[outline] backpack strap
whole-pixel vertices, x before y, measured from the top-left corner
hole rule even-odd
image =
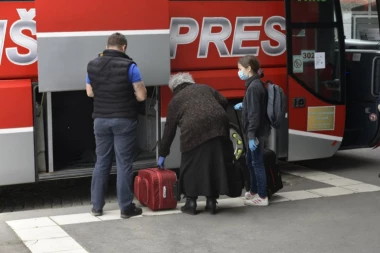
[[[273,82],[270,80],[265,81],[267,82],[262,82],[263,85],[268,92],[268,87],[271,83],[273,86]]]
[[[267,91],[268,89],[268,87],[267,82],[265,82],[261,81],[262,84]]]

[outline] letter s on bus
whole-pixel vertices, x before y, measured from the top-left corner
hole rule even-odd
[[[20,66],[28,65],[32,64],[37,61],[38,56],[37,53],[37,42],[35,39],[25,35],[23,33],[24,30],[29,30],[32,35],[36,35],[36,22],[32,19],[34,19],[36,13],[34,8],[28,11],[25,9],[17,9],[20,20],[14,22],[10,28],[10,37],[13,42],[19,46],[25,48],[29,50],[29,52],[25,54],[19,54],[17,47],[6,48],[5,52],[9,61],[16,65],[22,65]],[[0,39],[0,64],[5,41],[6,29],[7,25],[7,21],[0,21],[0,35],[4,35]]]
[[[265,21],[264,29],[267,36],[272,39],[278,42],[278,46],[271,46],[269,40],[266,40],[261,42],[261,46],[264,52],[268,55],[272,56],[276,56],[280,55],[284,53],[286,49],[286,38],[285,34],[279,31],[273,27],[277,25],[280,26],[281,30],[285,30],[285,18],[284,18],[280,16],[273,16],[269,18],[268,18],[266,22]]]

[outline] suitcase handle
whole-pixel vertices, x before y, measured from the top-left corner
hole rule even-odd
[[[143,184],[146,189],[145,191],[146,193],[146,198],[144,200],[144,204],[147,205],[149,198],[149,191],[147,179],[143,178]]]

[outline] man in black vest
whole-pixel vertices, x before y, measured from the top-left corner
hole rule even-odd
[[[113,158],[113,151],[115,152],[117,169],[117,193],[119,205],[121,212],[121,218],[127,218],[142,214],[142,209],[135,206],[133,199],[132,165],[134,157],[137,133],[138,115],[138,102],[146,100],[147,92],[145,86],[142,80],[140,72],[135,62],[125,53],[127,46],[127,42],[126,37],[119,33],[114,33],[108,39],[107,48],[96,58],[88,63],[87,70],[86,90],[88,96],[94,98],[94,107],[93,112],[97,159],[92,179],[91,193],[92,213],[95,217],[103,214],[103,208],[105,204],[104,197],[107,190],[109,176]]]

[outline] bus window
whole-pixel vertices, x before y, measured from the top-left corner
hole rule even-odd
[[[329,102],[341,102],[342,98],[341,84],[339,79],[340,75],[339,60],[339,52],[336,48],[335,42],[337,33],[336,28],[306,28],[302,29],[293,29],[292,48],[293,56],[300,58],[302,67],[293,66],[293,76],[306,88],[311,92],[322,99]],[[325,62],[325,66],[321,68],[316,68],[315,61],[315,54],[319,52],[325,52],[324,58]],[[292,64],[298,64],[294,59]],[[315,38],[310,41],[310,37]]]
[[[326,102],[334,104],[338,104],[342,103],[344,98],[342,88],[340,67],[341,61],[340,52],[339,54],[337,19],[335,15],[335,6],[333,0],[321,0],[317,1],[297,0],[290,0],[291,10],[291,35],[292,45],[290,49],[292,53],[292,63],[293,67],[290,74],[305,88],[315,96]],[[322,62],[318,61],[322,58]]]

